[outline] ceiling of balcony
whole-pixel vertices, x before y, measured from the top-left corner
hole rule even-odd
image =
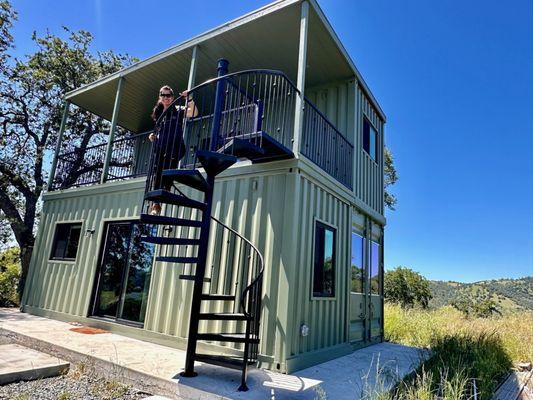
[[[230,63],[230,72],[257,68],[282,70],[295,83],[297,72],[301,3],[299,0],[283,0],[268,5],[260,9],[191,39],[116,73],[70,93],[66,96],[71,102],[104,118],[111,119],[117,86],[120,76],[125,77],[118,120],[118,124],[134,132],[142,132],[152,129],[152,122],[149,116],[160,87],[167,84],[179,92],[187,87],[193,47],[198,44],[197,70],[195,84],[199,84],[206,80],[216,76],[216,63],[219,58],[226,58]],[[311,1],[308,36],[306,82],[307,87],[315,86],[358,76],[362,80],[323,15],[317,4]]]

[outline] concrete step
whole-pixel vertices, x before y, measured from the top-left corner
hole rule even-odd
[[[13,382],[34,380],[56,376],[68,372],[70,365],[68,362],[38,351],[16,344],[4,344],[0,346],[0,385],[4,385]]]

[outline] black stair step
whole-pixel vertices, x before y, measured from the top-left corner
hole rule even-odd
[[[159,256],[154,260],[161,262],[182,263],[197,263],[199,258],[195,257],[179,257],[163,256]]]
[[[179,275],[179,277],[178,278],[182,280],[187,280],[194,281],[196,280],[196,276],[194,275]],[[209,278],[203,278],[203,282],[211,282],[211,279]]]
[[[203,294],[200,296],[201,300],[218,300],[231,301],[235,301],[235,296],[231,295],[217,294]]]
[[[145,194],[145,200],[148,200],[161,203],[172,204],[187,207],[199,209],[203,211],[206,209],[206,204],[202,202],[191,199],[185,196],[173,193],[162,189],[151,191]]]
[[[199,160],[207,174],[211,176],[215,176],[219,174],[228,168],[232,165],[237,161],[237,157],[233,156],[210,151],[202,150],[197,150],[197,156]]]
[[[249,319],[249,318],[244,315],[246,314],[238,313],[200,313],[199,315],[199,319],[202,320],[228,320],[241,321]]]
[[[259,343],[259,339],[250,337],[246,341],[246,335],[243,333],[198,333],[197,336],[199,340],[218,341],[225,342],[244,343],[248,342],[249,343]]]
[[[253,160],[265,157],[265,150],[252,142],[238,138],[228,138],[224,146],[217,151],[225,154],[229,154],[233,155],[237,157],[244,157],[249,159],[253,161]]]
[[[146,214],[140,214],[140,221],[145,224],[162,225],[182,226],[197,227],[201,227],[202,223],[201,221],[169,217],[165,216],[161,216]]]
[[[210,186],[202,175],[198,170],[194,169],[169,169],[162,172],[163,179],[168,181],[177,182],[204,192],[206,192],[209,190]]]
[[[141,236],[141,241],[145,242],[163,245],[200,245],[200,239],[187,239],[183,238],[165,237],[145,236]]]
[[[233,139],[239,139],[257,144],[259,144],[264,151],[264,155],[255,157],[256,158],[251,159],[253,163],[260,163],[285,159],[294,158],[294,154],[291,149],[289,149],[265,132],[259,131],[260,132],[255,132],[234,136]]]
[[[243,359],[239,357],[235,356],[207,355],[209,354],[197,354],[193,357],[195,357],[195,361],[197,361],[214,365],[230,368],[234,369],[241,370],[244,364]],[[254,364],[254,362],[248,362],[248,365]]]

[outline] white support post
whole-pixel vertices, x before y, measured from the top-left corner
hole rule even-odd
[[[192,53],[190,69],[188,83],[187,90],[190,90],[195,84],[197,66],[198,52],[198,44],[193,47]]]
[[[118,81],[117,89],[112,117],[111,124],[106,151],[101,179],[102,185],[107,179],[109,168],[110,163],[113,150],[113,144],[116,128],[120,105],[121,100],[124,77],[121,76]]]
[[[47,191],[52,190],[53,181],[54,181],[58,158],[63,138],[64,132],[66,128],[66,124],[68,117],[70,102],[67,100],[65,100],[64,103],[62,118],[60,125],[54,156],[52,162],[50,173],[47,186]]]
[[[307,44],[308,36],[309,14],[309,4],[307,1],[303,1],[301,5],[300,31],[299,42],[298,62],[297,83],[297,88],[300,92],[300,96],[296,96],[295,113],[295,118],[293,144],[293,152],[297,158],[300,150],[300,145],[303,128],[304,106],[306,68],[307,62]]]

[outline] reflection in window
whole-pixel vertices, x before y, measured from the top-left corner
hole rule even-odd
[[[379,265],[379,256],[380,258],[379,249],[380,247],[378,243],[371,241],[370,268],[370,277],[371,293],[380,295],[380,286]]]
[[[363,237],[355,233],[352,233],[351,260],[351,293],[364,293],[364,266],[363,262],[364,258],[364,241]]]
[[[81,223],[74,223],[68,224],[57,224],[54,239],[51,258],[55,260],[75,260],[81,231]]]
[[[370,156],[374,161],[378,162],[378,134],[376,130],[366,117],[363,120],[363,148]]]
[[[317,221],[315,231],[315,255],[314,264],[313,287],[313,296],[320,297],[335,297],[335,247],[336,245],[335,230]]]

